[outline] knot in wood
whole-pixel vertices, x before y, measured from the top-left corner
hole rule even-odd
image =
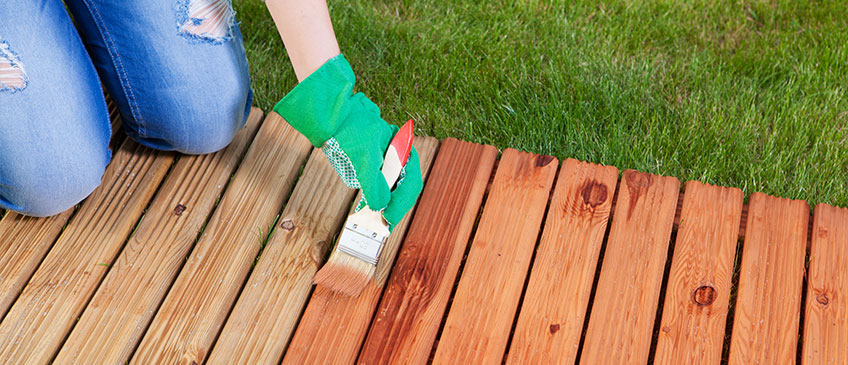
[[[181,216],[182,213],[186,210],[186,206],[182,204],[177,204],[175,208],[174,209],[174,214],[177,216]]]
[[[606,186],[602,184],[595,180],[587,181],[582,188],[581,194],[584,202],[584,204],[588,205],[594,208],[602,204],[607,200],[608,196],[608,191]]]
[[[632,216],[636,206],[642,195],[645,194],[652,181],[652,176],[649,174],[640,172],[633,170],[629,170],[624,173],[623,180],[627,186],[629,194],[629,204],[627,217],[628,221]]]
[[[693,293],[692,298],[695,303],[699,306],[706,306],[710,305],[714,302],[716,295],[715,289],[712,286],[706,285],[697,288]]]
[[[326,254],[329,248],[326,240],[321,240],[314,245],[310,250],[310,257],[314,264],[316,268],[320,268],[323,263],[325,262]]]
[[[625,174],[626,182],[629,188],[633,189],[646,188],[650,186],[652,181],[652,176],[649,174],[633,170],[628,170]]]
[[[817,294],[816,301],[823,306],[827,306],[829,304],[829,300],[828,296],[824,293]]]
[[[547,165],[552,161],[554,160],[554,157],[549,155],[540,155],[536,157],[536,164],[538,167],[542,167]]]
[[[550,333],[553,334],[554,334],[560,330],[561,326],[560,324],[551,324],[550,327]]]
[[[287,231],[290,231],[294,229],[295,227],[295,225],[291,219],[286,219],[288,220],[284,220],[280,225],[281,228]]]

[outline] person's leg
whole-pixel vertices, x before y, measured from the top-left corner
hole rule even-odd
[[[251,101],[247,63],[239,28],[234,20],[231,4],[224,0],[156,0],[134,1],[90,0],[66,0],[83,39],[106,86],[118,105],[123,117],[125,130],[130,137],[149,147],[195,154],[214,152],[226,146],[244,123],[249,112]]]
[[[7,6],[0,6],[0,207],[33,216],[48,216],[67,210],[90,194],[99,183],[111,156],[108,145],[111,134],[108,113],[96,72],[61,2],[55,1],[23,1]]]

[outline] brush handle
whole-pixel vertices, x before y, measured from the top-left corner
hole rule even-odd
[[[385,220],[380,211],[375,211],[366,206],[348,217],[343,231],[338,242],[338,250],[372,265],[376,265],[383,245],[390,234],[389,225]],[[413,128],[412,120],[409,120],[394,136],[387,150],[381,170],[389,187],[394,186],[412,150]]]
[[[390,188],[394,186],[411,152],[414,133],[414,128],[412,118],[400,128],[391,141],[384,158],[384,162],[381,171],[385,178]],[[372,210],[367,205],[354,214],[357,221],[370,229],[383,234],[388,235],[388,225],[383,218],[381,212]]]
[[[381,170],[389,187],[394,186],[398,178],[403,167],[408,159],[412,148],[413,132],[413,122],[410,118],[400,129],[393,138],[384,157],[384,162]]]

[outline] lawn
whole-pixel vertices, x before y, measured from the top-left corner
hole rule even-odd
[[[448,137],[599,163],[728,186],[798,199],[848,206],[848,9],[843,0],[799,1],[742,0],[652,1],[502,1],[428,0],[406,1],[331,1],[330,9],[339,43],[360,79],[357,87],[383,108],[383,118],[395,124],[414,117],[419,134]],[[264,4],[258,0],[237,0],[235,4],[245,41],[256,96],[255,105],[267,110],[297,83],[282,44]]]

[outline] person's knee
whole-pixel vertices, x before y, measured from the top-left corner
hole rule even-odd
[[[40,157],[27,159],[36,163],[29,166],[16,166],[5,179],[6,186],[2,186],[0,190],[0,205],[25,215],[40,217],[51,216],[62,212],[72,207],[87,197],[100,184],[108,159],[104,163],[104,157],[101,152],[92,154],[76,151],[57,159],[49,154]]]
[[[54,112],[52,118],[23,114],[29,110],[22,108],[16,111],[21,119],[19,127],[0,128],[0,185],[0,208],[6,208],[30,216],[45,217],[63,212],[86,198],[99,184],[111,157],[108,145],[111,134],[105,103],[101,99],[72,88],[63,91],[75,100],[74,104],[64,108],[54,107],[49,100],[41,103]]]
[[[175,104],[174,108],[162,113],[157,112],[145,115],[144,128],[144,135],[140,136],[130,133],[138,142],[153,148],[165,150],[173,150],[187,154],[205,154],[217,151],[227,146],[244,124],[251,100],[251,94],[247,86],[232,85],[214,90],[214,93],[209,90],[203,90],[193,94],[179,97],[183,100],[161,100],[160,104]]]
[[[231,142],[238,131],[244,124],[245,120],[244,108],[245,101],[235,97],[228,96],[221,98],[195,98],[189,111],[180,114],[180,120],[177,124],[183,126],[179,130],[173,131],[172,138],[175,150],[187,154],[205,154],[215,152],[224,148]]]

